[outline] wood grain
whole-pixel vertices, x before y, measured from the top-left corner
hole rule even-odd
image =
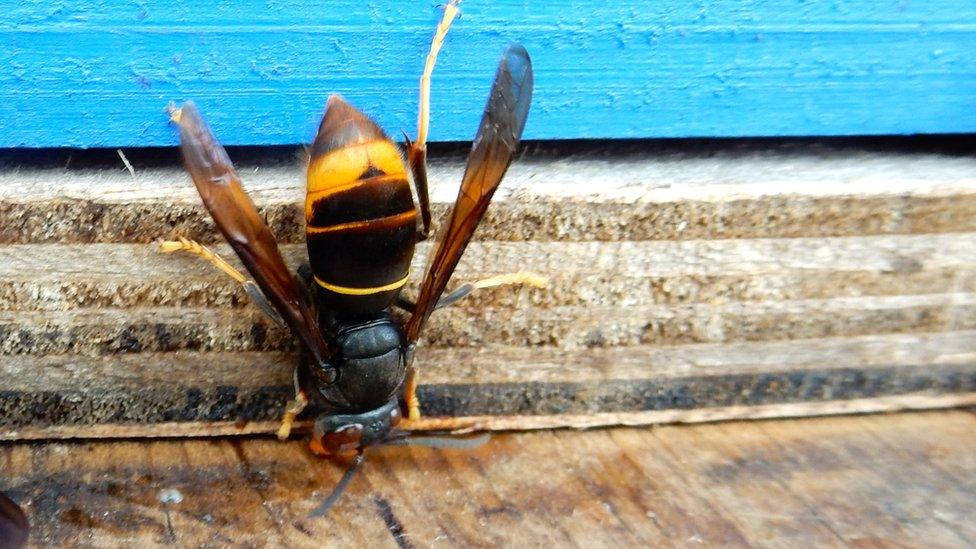
[[[895,145],[858,142],[783,145],[761,143],[748,145],[696,144],[695,151],[649,143],[613,147],[594,145],[569,150],[540,147],[514,163],[476,235],[479,240],[527,241],[693,240],[702,239],[810,237],[976,232],[976,160],[943,145],[917,151]],[[61,153],[57,167],[23,166],[14,158],[11,170],[0,170],[0,243],[149,242],[181,235],[208,243],[220,238],[183,170],[176,165],[178,154],[132,160],[137,175],[132,176],[115,156],[111,163],[64,171],[72,158]],[[281,159],[237,157],[244,184],[280,242],[304,243],[302,204],[304,178],[294,154]],[[435,219],[442,216],[455,198],[463,167],[463,156],[447,156],[432,164],[430,172]]]
[[[771,302],[742,302],[622,308],[617,306],[523,309],[487,308],[474,312],[459,309],[438,315],[426,330],[425,341],[434,347],[500,345],[537,347],[554,345],[570,351],[593,347],[684,344],[824,338],[833,336],[965,330],[976,329],[976,295],[963,293]],[[0,313],[0,355],[39,354],[77,354],[95,356],[116,353],[194,351],[289,351],[295,347],[291,335],[254,311],[241,312],[228,309],[137,308],[133,309],[69,310],[53,316],[49,311]]]
[[[843,297],[976,292],[976,232],[948,234],[818,238],[614,242],[475,242],[469,247],[453,279],[455,285],[523,269],[546,274],[550,283],[545,289],[504,287],[478,292],[455,306],[467,315],[488,307],[515,309],[527,307],[610,306],[624,301],[630,306],[738,301],[778,301]],[[241,307],[249,304],[235,281],[218,275],[209,264],[187,255],[163,255],[154,244],[28,244],[0,246],[0,308],[10,311],[60,310],[83,307],[119,308],[165,306],[196,307]],[[307,261],[307,251],[302,243],[283,246],[285,258],[293,267]],[[410,272],[422,273],[429,246],[420,245]],[[232,250],[219,243],[211,249],[236,264]],[[407,292],[416,295],[419,275],[407,287]]]
[[[753,420],[831,416],[972,407],[976,405],[976,392],[952,394],[919,393],[844,400],[689,409],[650,410],[632,412],[590,412],[583,414],[475,416],[463,417],[425,417],[402,425],[404,430],[419,432],[451,433],[460,435],[479,432],[548,430],[559,429],[587,429],[621,426],[648,426],[670,424],[691,424],[741,420]],[[145,438],[152,439],[263,435],[276,434],[281,421],[187,421],[156,423],[77,425],[29,425],[0,432],[0,440],[12,441],[74,439],[122,439]],[[292,431],[299,439],[311,429],[311,420],[297,420]]]
[[[635,381],[651,376],[663,379],[678,379],[696,376],[721,378],[732,373],[756,375],[779,374],[844,367],[859,371],[924,364],[964,367],[976,362],[976,330],[911,334],[885,334],[821,339],[699,344],[690,345],[590,348],[570,351],[552,347],[527,348],[495,345],[482,348],[421,348],[417,351],[425,382],[435,384],[520,383],[598,383],[612,380]],[[260,387],[266,385],[288,385],[295,357],[292,353],[216,352],[144,353],[111,354],[103,356],[65,355],[32,356],[28,354],[4,357],[4,369],[0,374],[0,385],[9,390],[36,390],[103,389],[116,385],[163,385]]]
[[[808,413],[845,409],[847,400],[927,393],[931,396],[967,394],[976,389],[974,336],[971,331],[928,334],[863,336],[858,338],[654,347],[647,346],[570,351],[554,348],[489,347],[485,348],[425,349],[418,354],[422,384],[420,391],[425,413],[435,416],[593,414],[622,412],[705,410],[739,406],[762,416],[761,406],[805,402],[826,404]],[[15,438],[34,427],[74,426],[76,434],[97,426],[144,424],[148,426],[173,422],[249,422],[275,420],[289,395],[294,357],[288,353],[142,352],[89,357],[74,355],[25,355],[5,357],[0,383],[1,436]],[[952,398],[931,400],[926,407],[955,405]]]
[[[370,450],[364,469],[326,519],[306,518],[339,478],[343,464],[312,457],[302,443],[253,438],[199,441],[18,443],[0,446],[0,461],[6,464],[0,487],[25,508],[33,525],[32,543],[45,546],[194,546],[243,545],[420,547],[440,543],[471,546],[592,546],[618,545],[768,547],[815,545],[824,547],[971,546],[976,540],[970,518],[976,509],[970,481],[976,472],[973,413],[958,411],[871,416],[599,430],[496,434],[486,445],[472,451],[388,447]]]
[[[965,142],[862,141],[773,142],[672,144],[581,145],[534,150],[514,167],[490,218],[460,265],[456,284],[527,268],[552,277],[548,289],[493,288],[436,314],[418,354],[425,411],[432,417],[454,416],[465,426],[552,426],[683,421],[960,405],[976,390],[973,312],[976,308],[976,165]],[[211,241],[218,238],[183,172],[162,152],[129,155],[135,174],[90,152],[55,162],[9,153],[0,158],[0,339],[0,435],[4,438],[248,433],[268,429],[289,397],[293,338],[264,319],[233,284],[193,257],[158,255],[155,243],[160,236],[188,235]],[[241,172],[277,233],[293,268],[304,259],[299,208],[301,177],[294,158],[280,153],[242,157]],[[453,197],[463,160],[448,153],[434,162],[434,199],[441,212]],[[412,269],[419,280],[428,246],[420,246]],[[215,250],[231,258],[226,245]]]

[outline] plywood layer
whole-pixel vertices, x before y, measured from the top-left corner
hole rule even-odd
[[[614,151],[583,149],[573,153],[533,152],[514,166],[487,221],[458,268],[455,285],[522,269],[547,275],[548,288],[493,287],[434,315],[418,352],[425,412],[431,415],[478,418],[479,425],[585,424],[587,414],[606,422],[653,421],[949,406],[969,402],[976,391],[976,351],[970,347],[976,324],[976,162],[969,156],[929,149],[912,152],[832,145],[711,147],[697,153],[636,144]],[[294,346],[291,335],[266,320],[234,283],[194,257],[158,254],[158,239],[185,234],[212,243],[218,236],[181,169],[159,160],[133,174],[105,166],[72,170],[27,164],[0,172],[0,438],[62,436],[151,434],[154,424],[172,433],[211,434],[268,430],[288,397]],[[306,260],[300,219],[301,171],[287,160],[244,162],[240,172],[281,239],[286,260],[294,267]],[[463,165],[460,158],[443,157],[433,167],[435,207],[444,213]],[[430,244],[419,246],[406,294],[415,295]],[[215,241],[214,250],[235,262],[227,245]]]
[[[923,151],[913,155],[863,147],[784,147],[776,146],[704,147],[701,153],[665,151],[641,144],[619,153],[601,149],[569,154],[544,150],[515,162],[477,235],[480,240],[528,241],[688,240],[692,239],[809,237],[962,232],[976,230],[976,162],[972,157]],[[73,170],[15,166],[0,172],[0,243],[73,242],[151,242],[159,238],[181,235],[209,242],[220,239],[187,178],[179,167],[137,166],[134,177],[119,163],[106,168]],[[302,204],[304,179],[297,160],[289,159],[284,166],[279,162],[241,166],[243,181],[280,241],[303,242]],[[454,200],[464,164],[463,158],[455,157],[433,163],[430,173],[435,215],[442,215]]]
[[[455,284],[521,270],[546,274],[550,284],[545,290],[500,288],[478,293],[457,305],[470,311],[486,307],[522,308],[529,304],[533,307],[638,305],[815,299],[819,298],[972,292],[976,287],[976,233],[937,234],[823,238],[594,242],[475,242],[469,247],[456,273]],[[241,307],[248,303],[236,284],[193,256],[159,254],[157,245],[149,244],[37,244],[0,246],[0,308],[10,311],[54,310],[83,307],[127,308],[132,306]],[[298,265],[308,260],[303,243],[282,247],[289,264]],[[422,273],[430,245],[420,245],[411,270]],[[237,265],[236,257],[226,244],[215,244],[213,250]],[[416,293],[419,275],[406,288]]]
[[[544,425],[573,425],[578,419],[561,421],[557,417],[622,413],[623,417],[644,412],[701,410],[703,418],[748,417],[750,408],[757,417],[769,417],[766,408],[786,405],[770,415],[785,415],[949,406],[976,402],[976,332],[946,333],[730,344],[622,347],[571,352],[557,348],[426,349],[418,352],[423,410],[433,416],[558,416]],[[211,424],[219,432],[247,432],[251,429],[224,430],[221,422],[274,422],[290,392],[290,379],[295,357],[287,353],[175,353],[137,353],[96,357],[65,355],[5,357],[5,375],[0,378],[0,438],[17,438],[35,433],[77,437],[96,424],[121,425],[118,436],[136,436],[130,426],[179,422]],[[683,421],[683,415],[650,415],[637,423]],[[884,406],[863,402],[851,408],[846,402],[897,397]],[[506,423],[508,428],[535,426],[532,419]],[[207,425],[197,426],[180,431],[188,435],[206,433]],[[152,427],[138,433],[153,436]],[[113,431],[100,429],[101,437]]]

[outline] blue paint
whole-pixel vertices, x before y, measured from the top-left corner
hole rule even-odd
[[[471,139],[500,53],[508,42],[521,41],[533,56],[536,73],[534,105],[525,134],[528,139],[942,133],[976,131],[976,3],[972,0],[690,1],[468,0],[449,35],[434,75],[432,141]],[[2,2],[0,10],[0,147],[95,147],[173,145],[176,139],[163,110],[167,102],[195,99],[225,144],[291,144],[309,141],[329,93],[340,93],[371,115],[391,134],[414,133],[418,78],[439,11],[433,2],[268,0],[262,3],[221,1],[205,7],[178,0],[111,2],[97,0]]]

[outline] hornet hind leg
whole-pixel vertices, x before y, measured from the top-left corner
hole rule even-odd
[[[419,240],[425,240],[430,236],[432,220],[428,188],[427,167],[427,139],[429,130],[431,77],[440,49],[451,25],[459,13],[458,0],[451,0],[445,7],[444,14],[436,29],[420,80],[420,89],[417,136],[416,140],[412,142],[407,138],[408,162],[411,170],[418,197],[422,222],[422,226],[419,232]]]
[[[426,146],[429,128],[431,76],[441,47],[451,25],[459,13],[458,4],[460,0],[450,0],[445,7],[443,16],[437,26],[420,80],[420,89],[417,139],[413,142],[407,141],[408,158],[418,196],[422,221],[422,227],[419,233],[419,239],[424,240],[429,237],[432,225],[427,174],[427,151]],[[410,420],[420,419],[419,401],[416,395],[416,369],[411,365],[408,369],[405,390],[405,400]]]
[[[176,241],[166,241],[162,242],[159,249],[161,253],[170,253],[182,251],[195,255],[207,261],[242,285],[243,289],[261,310],[273,321],[280,326],[285,327],[284,322],[255,283],[247,278],[210,249],[192,240],[181,237]]]
[[[473,283],[465,284],[448,294],[441,297],[435,306],[434,311],[451,305],[472,294],[475,290],[504,285],[526,285],[541,288],[547,287],[548,279],[535,273],[524,271],[504,274],[479,280]],[[405,383],[404,400],[407,408],[409,420],[418,420],[421,416],[419,399],[416,394],[417,383],[417,369],[411,366],[408,370]],[[398,306],[409,312],[413,312],[416,304],[400,296],[397,302]]]
[[[242,285],[245,291],[259,308],[278,325],[284,327],[285,323],[271,305],[255,283],[247,278],[218,255],[208,248],[192,240],[181,237],[176,241],[165,241],[160,244],[160,253],[173,253],[179,251],[187,252],[207,261]],[[283,440],[288,438],[295,419],[309,403],[306,395],[299,385],[296,370],[295,385],[295,398],[287,403],[277,435],[279,439]]]
[[[287,403],[285,409],[277,435],[279,440],[285,440],[289,437],[295,418],[308,406],[309,402],[305,391],[302,389],[298,369],[296,369],[293,378],[294,382],[295,398]]]

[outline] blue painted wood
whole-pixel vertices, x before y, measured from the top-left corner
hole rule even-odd
[[[976,0],[768,0],[661,1],[525,0],[467,0],[444,48],[434,78],[432,140],[468,140],[473,135],[500,51],[509,41],[524,42],[537,67],[535,102],[525,134],[530,139],[943,133],[976,131]],[[418,78],[439,11],[433,2],[378,0],[220,2],[76,0],[0,1],[0,147],[72,146],[77,147],[173,145],[177,134],[168,126],[164,108],[168,101],[196,100],[224,143],[233,144],[291,144],[309,141],[329,93],[340,93],[378,120],[391,134],[414,133]]]

